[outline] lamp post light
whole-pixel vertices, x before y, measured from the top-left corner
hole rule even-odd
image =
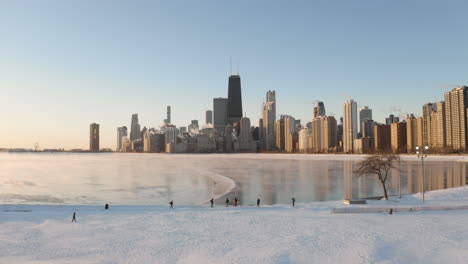
[[[422,177],[423,199],[423,204],[425,200],[425,195],[424,197],[425,191],[425,175],[424,158],[428,157],[427,156],[427,151],[429,150],[429,146],[419,147],[421,146],[416,146],[416,153],[419,159],[420,157],[422,166],[423,173]]]

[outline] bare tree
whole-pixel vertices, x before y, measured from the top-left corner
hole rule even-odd
[[[382,186],[382,187],[384,193],[384,197],[387,201],[388,198],[386,186],[386,182],[389,172],[391,168],[395,168],[395,161],[399,161],[400,157],[398,155],[390,154],[375,154],[366,157],[357,163],[357,168],[353,172],[359,176],[370,174],[376,175]]]

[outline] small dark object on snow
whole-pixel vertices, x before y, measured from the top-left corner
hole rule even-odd
[[[109,205],[107,204],[105,204],[105,209],[108,210],[109,209]]]
[[[211,205],[211,208],[213,208],[214,204],[214,200],[212,197],[210,201]]]
[[[292,201],[293,208],[295,205],[295,201],[296,201],[294,197],[291,199]]]
[[[389,208],[388,211],[388,212],[391,216],[393,213],[393,208]]]
[[[226,207],[228,207],[229,201],[229,199],[227,197],[225,201]]]
[[[70,222],[76,222],[76,212],[74,212],[72,217],[72,221]]]
[[[238,200],[236,197],[234,200],[234,206],[237,207]]]
[[[174,208],[173,207],[174,202],[171,200],[169,204],[170,204],[170,208]]]
[[[257,207],[259,207],[260,203],[260,198],[258,198],[257,201]]]

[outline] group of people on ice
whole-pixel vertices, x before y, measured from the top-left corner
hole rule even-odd
[[[235,197],[234,200],[234,206],[237,207],[239,201],[237,197]],[[76,222],[76,212],[73,212],[72,218],[72,222]],[[169,203],[171,209],[175,208],[174,207],[174,202],[172,199]],[[214,206],[214,198],[211,198],[210,203],[212,209]],[[228,207],[230,201],[227,197],[225,201],[225,206]],[[295,205],[295,199],[294,197],[291,199],[292,203],[293,208]],[[257,200],[257,207],[259,207],[261,201],[259,197]],[[110,205],[106,204],[105,207],[106,210],[108,210]]]
[[[234,206],[237,207],[239,201],[237,197],[235,198],[234,199]],[[225,202],[225,206],[228,207],[230,202],[229,198],[226,198]],[[212,209],[214,206],[214,198],[210,198],[212,199],[209,201],[210,203]],[[172,199],[169,204],[170,206],[170,208],[174,208],[174,203]],[[291,202],[292,200],[292,205],[294,208],[295,204],[295,200],[296,201],[294,197],[292,197]],[[259,207],[261,201],[259,197],[257,200],[257,207]]]

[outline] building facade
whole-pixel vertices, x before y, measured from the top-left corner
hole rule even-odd
[[[374,126],[374,135],[375,151],[381,153],[387,153],[391,151],[391,132],[390,125],[387,125],[379,124]]]
[[[99,151],[100,147],[99,146],[100,142],[98,141],[100,140],[99,136],[99,124],[95,123],[92,123],[90,126],[90,151]]]
[[[357,137],[357,103],[352,99],[345,102],[343,106],[343,151],[346,153],[353,153],[353,147],[354,141]]]
[[[391,144],[392,152],[395,153],[406,153],[407,151],[407,127],[405,122],[399,122],[397,123],[393,123],[389,126],[391,126]]]
[[[450,91],[444,94],[445,103],[446,129],[446,146],[451,149],[457,151],[467,151],[467,128],[468,96],[468,86],[462,86],[453,89]]]
[[[263,141],[263,149],[267,151],[272,151],[276,149],[275,144],[276,146],[275,130],[276,108],[276,96],[275,91],[268,91],[266,94],[266,102],[262,104],[263,133],[262,131]]]
[[[242,105],[241,84],[241,79],[239,75],[230,75],[228,82],[228,95],[227,116],[228,122],[232,125],[239,122],[243,115]]]
[[[219,135],[223,135],[225,127],[228,123],[227,119],[228,99],[226,98],[214,98],[213,101],[213,126]]]
[[[118,127],[117,130],[117,141],[116,150],[117,152],[121,152],[123,147],[123,138],[127,136],[127,127],[125,126],[121,127]]]

